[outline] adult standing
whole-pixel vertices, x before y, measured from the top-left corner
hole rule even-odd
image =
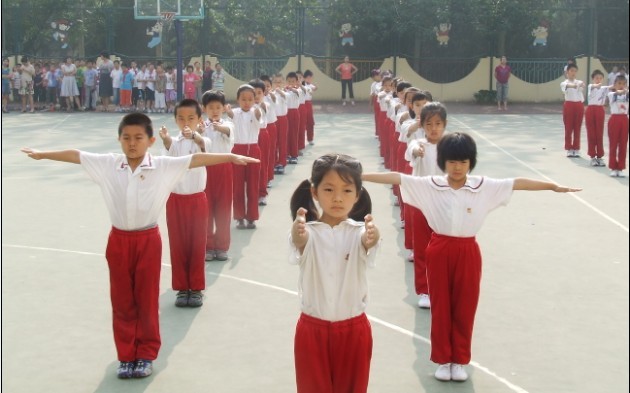
[[[21,80],[19,92],[21,96],[22,104],[22,112],[26,112],[27,98],[30,106],[30,113],[34,113],[34,101],[33,97],[34,93],[34,86],[33,79],[35,72],[34,66],[30,63],[28,57],[24,56],[20,59],[22,64],[21,67],[22,71],[21,76]]]
[[[614,85],[615,80],[618,73],[618,68],[619,67],[615,66],[611,69],[613,70],[608,74],[607,78],[608,86],[610,86]]]
[[[212,75],[211,80],[212,78],[212,83],[214,90],[221,92],[224,92],[225,74],[221,65],[218,61],[215,65],[215,71]]]
[[[77,72],[77,67],[72,61],[72,57],[67,57],[65,63],[61,65],[61,68],[63,76],[60,95],[61,97],[65,97],[67,102],[67,110],[72,112],[73,106],[73,99],[76,104],[77,108],[81,109],[79,98],[79,92],[75,76]]]
[[[353,76],[358,70],[351,62],[350,64],[349,56],[345,56],[343,62],[334,70],[341,75],[342,97],[342,105],[346,106],[346,89],[348,89],[350,99],[352,105],[355,105],[354,99],[353,88]]]
[[[111,97],[113,94],[113,84],[111,76],[111,72],[114,67],[108,52],[104,51],[101,54],[102,64],[98,67],[99,71],[99,81],[98,85],[99,91],[99,96],[104,107],[104,111],[108,111],[109,106]]]
[[[508,91],[509,87],[508,84],[509,78],[511,74],[511,67],[507,63],[507,59],[505,55],[500,58],[500,63],[495,69],[494,73],[496,80],[497,100],[498,110],[507,110],[507,105]],[[501,107],[503,102],[503,108]]]
[[[211,90],[213,86],[212,80],[212,76],[214,72],[212,68],[211,63],[210,61],[206,61],[202,77],[202,94],[209,90]]]

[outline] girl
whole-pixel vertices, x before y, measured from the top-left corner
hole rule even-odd
[[[259,131],[261,127],[261,110],[255,107],[255,89],[250,85],[246,84],[239,87],[237,91],[237,100],[240,107],[233,110],[228,106],[227,113],[234,123],[234,147],[231,151],[254,158],[260,159],[261,153],[258,143]],[[233,211],[234,217],[237,221],[237,229],[256,229],[255,221],[259,219],[258,197],[261,165],[258,163],[246,168],[233,167]]]
[[[604,156],[603,138],[605,113],[604,107],[607,96],[610,87],[603,85],[604,76],[603,72],[597,69],[591,75],[592,83],[588,85],[587,89],[588,93],[588,105],[585,114],[585,119],[587,135],[588,151],[588,155],[591,157],[590,166],[606,166],[602,157]]]
[[[367,392],[372,346],[371,327],[364,312],[368,296],[366,268],[374,266],[380,234],[371,217],[371,200],[366,190],[362,188],[362,167],[358,160],[345,155],[329,154],[319,158],[313,163],[311,179],[303,181],[293,194],[290,205],[294,221],[289,238],[291,251],[289,261],[300,266],[299,289],[302,313],[296,328],[294,348],[297,389],[298,393],[343,392]],[[315,200],[323,211],[320,217]]]
[[[468,377],[464,365],[469,363],[471,358],[471,342],[474,319],[478,302],[481,276],[481,254],[475,237],[488,213],[501,205],[508,204],[513,190],[551,190],[557,192],[573,192],[582,190],[558,185],[554,183],[522,178],[508,179],[493,179],[485,177],[469,176],[477,162],[477,149],[474,140],[467,134],[458,132],[442,137],[437,146],[437,165],[447,175],[417,177],[394,173],[372,173],[363,175],[363,180],[386,184],[400,184],[403,198],[406,202],[422,210],[430,227],[435,231],[426,250],[427,274],[431,297],[431,360],[439,365],[434,375],[436,379],[443,381],[465,381]]]
[[[275,174],[284,174],[287,163],[288,141],[288,124],[287,115],[288,111],[287,102],[287,94],[284,89],[284,80],[282,74],[279,73],[273,76],[273,93],[276,97],[276,103],[275,107],[277,119],[277,147],[274,155],[275,159]]]
[[[616,77],[614,85],[608,95],[611,115],[608,122],[609,148],[609,167],[611,170],[610,176],[615,177],[625,177],[624,173],[626,156],[628,141],[628,109],[629,99],[626,76],[621,74]]]
[[[563,119],[565,131],[565,144],[566,156],[570,158],[576,158],[580,156],[579,152],[580,148],[581,127],[584,114],[584,107],[583,103],[584,99],[583,91],[585,85],[583,81],[575,79],[578,71],[577,65],[569,64],[566,71],[567,79],[561,83],[561,90],[564,94],[563,115]]]
[[[8,105],[11,92],[11,70],[9,66],[9,59],[2,59],[2,91],[1,89],[2,95],[2,113],[8,113]]]

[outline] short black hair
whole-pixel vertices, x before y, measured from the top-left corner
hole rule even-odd
[[[196,100],[192,99],[184,99],[179,102],[176,105],[173,112],[174,113],[174,117],[177,117],[178,109],[181,108],[186,107],[195,108],[198,117],[202,117],[202,112],[201,108],[199,104]]]
[[[303,75],[305,78],[313,76],[313,72],[309,69],[307,69],[304,73]]]
[[[202,103],[203,107],[205,107],[211,102],[216,102],[214,101],[220,102],[223,106],[226,104],[226,100],[224,94],[221,92],[217,90],[208,90],[203,94],[202,99]]]
[[[591,78],[593,78],[598,75],[602,76],[603,77],[604,77],[604,73],[601,70],[597,69],[593,71],[591,75]]]
[[[258,88],[262,90],[264,92],[266,89],[264,82],[260,79],[257,78],[255,79],[250,80],[248,84],[254,88],[254,89]]]
[[[438,142],[437,149],[437,161],[439,168],[443,171],[445,171],[445,163],[452,160],[457,161],[470,160],[469,172],[472,172],[476,165],[477,161],[477,148],[474,139],[468,134],[459,132],[455,132],[446,135]]]
[[[578,66],[576,64],[572,63],[571,63],[567,65],[567,71],[574,68],[577,69],[578,69]]]
[[[144,127],[146,133],[149,138],[153,137],[153,128],[151,120],[148,116],[142,113],[134,112],[135,113],[130,113],[124,116],[119,124],[118,131],[118,136],[120,137],[124,128],[127,126],[139,125]]]
[[[289,72],[286,77],[286,79],[293,78],[298,79],[298,77],[296,73],[297,72]]]

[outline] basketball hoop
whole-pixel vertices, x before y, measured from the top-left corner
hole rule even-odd
[[[165,23],[171,23],[176,14],[176,12],[160,12],[161,20]]]

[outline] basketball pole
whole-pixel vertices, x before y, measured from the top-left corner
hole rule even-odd
[[[182,85],[183,77],[183,56],[182,52],[183,42],[183,34],[182,24],[181,20],[175,18],[174,22],[176,34],[176,44],[177,48],[176,52],[177,60],[176,58],[177,70],[177,102],[181,101],[183,97]]]

